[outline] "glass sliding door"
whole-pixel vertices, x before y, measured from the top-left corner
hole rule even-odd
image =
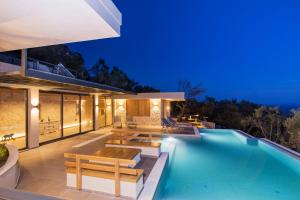
[[[112,99],[108,98],[106,100],[106,126],[112,125]]]
[[[105,127],[106,123],[105,114],[106,105],[105,100],[103,97],[102,100],[99,96],[98,103],[98,122],[99,128]]]
[[[39,115],[40,121],[40,132],[39,141],[40,143],[48,141],[62,137],[61,136],[61,94],[49,93],[44,92],[40,92],[40,117]]]
[[[16,89],[0,88],[0,141],[10,144],[15,145],[19,149],[26,148],[26,135],[26,116],[27,92],[26,90]]]
[[[67,94],[63,94],[63,136],[68,136],[80,133],[80,96],[78,95]]]
[[[81,132],[84,132],[93,130],[93,96],[81,96],[81,128]]]

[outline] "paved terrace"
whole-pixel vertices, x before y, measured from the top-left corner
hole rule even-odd
[[[66,187],[66,178],[63,153],[67,152],[71,152],[85,154],[92,154],[104,147],[104,143],[110,136],[109,134],[111,130],[108,128],[96,131],[45,145],[38,148],[26,151],[20,153],[21,177],[20,182],[17,188],[19,190],[42,194],[43,195],[53,196],[64,199],[81,200],[89,200],[100,199],[102,200],[121,199],[125,198],[117,198],[113,196],[102,193],[89,191],[78,191],[74,189]],[[147,178],[156,161],[155,158],[143,157],[137,168],[143,168],[145,171],[145,179]]]

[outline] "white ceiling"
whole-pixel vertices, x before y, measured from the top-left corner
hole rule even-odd
[[[0,7],[0,51],[5,51],[28,48],[58,44],[107,38],[120,36],[121,14],[115,6],[110,0],[1,0]]]

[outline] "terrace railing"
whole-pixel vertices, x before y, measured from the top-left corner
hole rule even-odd
[[[27,69],[31,69],[49,73],[63,76],[73,78],[80,78],[80,73],[79,73],[75,70],[70,69],[60,64],[57,65],[36,59],[28,57],[27,60]],[[17,57],[9,55],[4,54],[0,54],[0,62],[2,62],[20,66],[21,64],[21,59]]]
[[[43,61],[31,58],[28,58],[27,65],[28,69],[32,69],[44,72],[46,72],[54,74],[68,77],[72,78],[76,78],[78,75],[76,71],[74,70],[68,69],[60,63],[61,64],[56,65]]]

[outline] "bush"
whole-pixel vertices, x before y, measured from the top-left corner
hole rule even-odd
[[[0,162],[5,162],[7,159],[9,155],[9,152],[5,145],[6,144],[0,144]]]

